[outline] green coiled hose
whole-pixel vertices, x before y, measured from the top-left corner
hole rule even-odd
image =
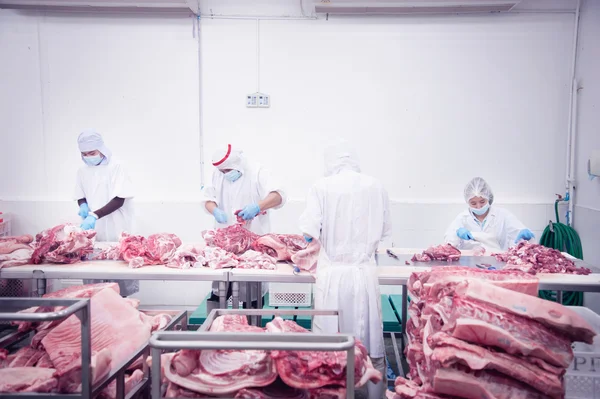
[[[558,204],[561,199],[560,197],[555,202],[555,207],[556,223],[550,223],[545,229],[540,239],[540,244],[549,248],[553,248],[571,255],[579,259],[583,259],[583,252],[580,238],[577,232],[571,227],[561,223],[560,222],[558,210]],[[569,292],[563,292],[563,304],[569,306],[583,306],[583,293],[579,292]],[[547,291],[543,290],[539,292],[539,297],[548,300],[557,302],[557,295],[555,291]]]

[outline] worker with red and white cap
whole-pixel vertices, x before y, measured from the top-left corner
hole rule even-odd
[[[241,151],[234,148],[229,144],[213,153],[212,163],[216,168],[212,177],[212,184],[204,187],[202,201],[206,210],[215,217],[216,227],[224,227],[237,223],[237,218],[234,213],[238,211],[238,216],[245,221],[244,227],[253,232],[260,235],[270,233],[270,217],[267,210],[280,208],[285,204],[286,196],[280,186],[276,184],[267,170],[259,165],[246,159]]]
[[[242,226],[259,235],[263,235],[271,232],[270,217],[269,210],[282,208],[286,201],[286,196],[281,186],[275,182],[268,170],[258,164],[246,159],[242,151],[229,144],[215,152],[212,158],[212,164],[216,168],[213,174],[211,184],[204,187],[202,202],[206,211],[215,216],[215,228],[221,228],[238,223],[238,217],[244,221]],[[245,284],[240,285],[240,297],[245,298]],[[257,292],[252,292],[252,301],[257,300]],[[213,293],[216,294],[217,284],[213,283]]]

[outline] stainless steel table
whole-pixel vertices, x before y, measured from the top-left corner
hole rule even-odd
[[[170,268],[163,265],[146,266],[139,268],[130,268],[125,261],[96,261],[82,262],[70,265],[52,264],[28,265],[0,269],[0,279],[33,279],[37,281],[39,295],[45,293],[46,279],[100,279],[123,280],[157,280],[180,281],[219,281],[220,308],[227,308],[226,298],[229,269],[192,268],[188,269],[182,269]]]

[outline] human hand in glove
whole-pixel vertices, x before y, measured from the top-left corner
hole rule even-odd
[[[533,233],[528,229],[522,229],[519,233],[516,239],[515,238],[515,243],[517,243],[521,240],[523,240],[528,241],[535,237]]]
[[[457,234],[458,237],[464,240],[473,240],[473,237],[470,231],[467,229],[463,227],[462,227],[458,229],[456,234]]]
[[[88,215],[81,224],[80,227],[84,230],[91,230],[95,228],[95,223],[96,225],[97,218],[91,215]]]
[[[222,210],[218,208],[215,208],[213,211],[213,216],[214,216],[216,221],[221,224],[227,223],[227,218],[228,220],[226,213]]]
[[[252,219],[258,215],[260,211],[260,208],[258,204],[252,204],[246,206],[238,213],[238,217],[240,217],[244,220],[247,221]]]
[[[305,241],[309,243],[313,241],[313,238],[305,234],[303,236],[305,240]]]
[[[87,218],[90,211],[90,209],[87,203],[85,202],[81,204],[79,208],[79,216],[83,219]]]

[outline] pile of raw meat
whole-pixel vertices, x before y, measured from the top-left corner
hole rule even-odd
[[[248,350],[182,350],[178,352],[162,355],[161,364],[163,375],[163,383],[166,387],[166,397],[200,397],[223,396],[239,398],[346,398],[346,352],[304,352]],[[277,317],[263,328],[248,325],[246,316],[228,315],[217,318],[210,327],[211,332],[296,333],[309,333],[294,322]],[[364,346],[357,339],[355,349],[355,378],[357,388],[369,381],[379,382],[382,376],[372,365]]]
[[[81,351],[80,322],[75,314],[65,319],[39,323],[17,322],[20,331],[35,330],[30,346],[21,348],[15,353],[10,355],[4,350],[0,351],[0,392],[30,392],[47,393],[51,392],[70,393],[81,391]],[[74,286],[45,295],[44,298],[90,298],[92,357],[92,380],[94,384],[106,377],[111,371],[130,359],[135,352],[147,344],[152,332],[165,328],[172,318],[167,314],[159,314],[151,316],[137,310],[139,301],[120,297],[117,283],[102,283],[92,285]],[[126,380],[126,388],[131,389],[143,379],[143,372],[139,369],[142,364],[140,359],[129,368]],[[40,313],[60,310],[62,307],[35,307],[21,311],[25,313]],[[114,398],[116,394],[116,381],[102,391],[103,397]]]
[[[24,236],[6,237],[0,237],[0,270],[4,267],[9,267],[20,266],[29,263],[33,250],[31,244],[33,241],[33,237],[29,235],[22,235]]]
[[[34,264],[47,263],[69,264],[78,262],[82,260],[89,254],[93,252],[94,239],[96,232],[92,230],[87,231],[70,224],[62,224],[37,234],[33,246],[34,250],[30,262]]]
[[[268,234],[260,236],[244,228],[240,225],[236,224],[223,229],[209,230],[202,233],[203,238],[208,246],[221,248],[226,251],[238,255],[244,255],[250,251],[253,251],[267,255],[277,261],[286,261],[291,262],[303,270],[311,272],[315,272],[320,246],[317,240],[313,240],[309,245],[301,235],[281,234]]]
[[[447,244],[436,246],[432,246],[423,251],[422,254],[415,254],[412,258],[412,262],[429,262],[433,260],[444,261],[451,262],[460,260],[461,255],[461,251],[448,243]]]
[[[583,267],[577,267],[574,262],[566,258],[560,251],[537,244],[533,244],[526,242],[520,242],[517,246],[510,249],[507,253],[492,254],[496,259],[507,263],[505,269],[515,269],[524,271],[534,275],[538,273],[554,273],[577,274],[587,275],[591,273],[590,269]]]
[[[409,308],[410,319],[407,325],[408,345],[405,352],[410,367],[409,380],[397,378],[394,393],[389,393],[389,399],[428,398],[485,398],[506,399],[563,398],[562,377],[573,359],[571,344],[575,341],[591,343],[596,333],[588,323],[573,311],[559,304],[537,298],[538,282],[535,277],[525,272],[513,270],[488,271],[465,268],[444,267],[421,273],[414,273],[409,280],[408,287],[412,301]]]

